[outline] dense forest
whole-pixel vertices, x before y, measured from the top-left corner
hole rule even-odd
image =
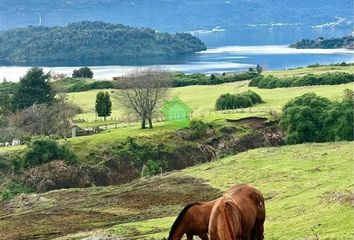
[[[6,31],[0,32],[0,60],[12,63],[28,62],[33,63],[45,63],[65,61],[90,61],[111,59],[179,55],[189,54],[198,51],[206,50],[205,44],[195,37],[187,33],[179,33],[173,34],[165,33],[161,33],[148,28],[135,28],[118,24],[113,24],[96,21],[97,22],[84,21],[82,22],[72,23],[65,27],[61,27],[57,26],[53,27],[37,27],[31,26],[24,28],[18,28]]]
[[[336,38],[326,39],[322,37],[312,40],[307,39],[303,39],[291,45],[290,46],[290,47],[300,49],[317,48],[328,49],[341,48],[354,49],[354,37],[350,35],[351,36],[347,36],[340,38]]]

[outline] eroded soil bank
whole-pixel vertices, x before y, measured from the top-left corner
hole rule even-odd
[[[209,125],[207,130],[203,136],[194,137],[190,129],[184,129],[163,137],[129,139],[124,143],[117,143],[102,147],[102,149],[90,152],[88,156],[90,164],[84,164],[73,166],[65,164],[63,161],[55,161],[36,167],[27,170],[20,174],[19,178],[25,185],[34,189],[38,192],[45,192],[51,190],[67,188],[80,188],[94,186],[104,186],[124,184],[132,181],[143,176],[146,171],[149,176],[180,169],[211,161],[216,158],[241,152],[260,147],[277,146],[283,143],[284,135],[278,127],[277,123],[269,123],[265,118],[248,118],[239,120],[227,120],[227,123],[220,126],[215,126]]]

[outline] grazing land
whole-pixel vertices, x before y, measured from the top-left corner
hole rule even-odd
[[[352,150],[354,146],[352,142],[339,142],[337,143],[309,144],[257,149],[165,175],[136,181],[123,186],[96,187],[81,189],[58,190],[40,194],[21,195],[2,204],[0,209],[0,238],[7,239],[49,238],[64,239],[81,239],[88,236],[99,236],[110,235],[135,239],[160,239],[167,237],[169,229],[177,214],[185,204],[197,200],[205,201],[217,197],[234,184],[242,182],[250,183],[261,189],[266,197],[267,216],[265,230],[265,239],[350,239],[354,236],[353,223],[354,206],[352,189],[353,183],[351,177],[353,170]]]
[[[315,143],[262,148],[238,151],[241,138],[249,134],[258,139],[256,134],[258,129],[238,123],[237,119],[249,117],[263,117],[264,125],[277,123],[272,120],[278,120],[282,107],[291,99],[306,93],[312,92],[332,100],[342,101],[344,90],[353,88],[353,83],[328,86],[318,86],[266,89],[248,87],[249,80],[218,85],[192,86],[171,88],[170,97],[177,96],[193,109],[194,113],[192,120],[202,120],[207,127],[205,135],[198,139],[188,139],[188,131],[191,131],[190,121],[156,122],[154,129],[139,129],[138,123],[120,123],[116,120],[126,115],[122,108],[113,97],[113,115],[106,123],[113,125],[117,124],[117,128],[105,128],[103,121],[95,122],[94,106],[97,90],[69,94],[70,99],[84,111],[74,118],[88,120],[78,124],[82,127],[92,127],[101,124],[104,131],[96,134],[67,139],[68,145],[78,156],[78,167],[89,168],[96,171],[109,168],[110,163],[119,162],[122,155],[109,154],[125,149],[127,137],[145,140],[158,147],[164,144],[167,150],[176,150],[178,144],[188,147],[179,151],[191,150],[185,159],[176,157],[182,152],[175,151],[176,155],[168,155],[174,162],[193,160],[192,151],[213,146],[216,154],[206,160],[193,162],[183,167],[199,164],[193,167],[167,173],[148,178],[141,178],[139,173],[133,182],[125,181],[123,185],[100,187],[96,184],[84,185],[91,187],[56,190],[40,193],[31,193],[20,191],[11,196],[5,191],[1,191],[2,199],[0,203],[0,239],[82,239],[93,236],[111,236],[119,238],[160,240],[167,236],[170,228],[180,210],[187,204],[194,201],[208,201],[222,195],[228,188],[237,183],[249,183],[260,189],[264,193],[266,200],[267,217],[265,225],[265,238],[270,240],[283,239],[350,239],[354,237],[354,198],[352,174],[354,170],[353,161],[353,142]],[[261,96],[264,102],[247,109],[215,112],[215,102],[220,95],[226,93],[237,94],[251,89]],[[319,74],[338,71],[354,73],[353,66],[326,66],[283,71],[267,72],[263,75],[273,75],[277,77],[302,76],[310,73]],[[0,156],[15,162],[7,156],[15,155],[25,148],[24,146],[0,147]],[[13,179],[19,180],[21,175],[11,168],[10,175],[0,176],[0,188]],[[119,178],[127,169],[123,168],[118,171],[113,167],[107,175],[114,174]],[[40,176],[45,167],[31,168],[34,178]],[[131,153],[143,146],[132,142],[137,148],[130,149]],[[118,89],[107,89],[112,94]],[[42,175],[54,174],[49,170]],[[236,140],[234,145],[229,145],[231,140]],[[226,151],[229,146],[235,151]],[[202,151],[193,154],[202,155]],[[105,176],[103,171],[99,179]]]

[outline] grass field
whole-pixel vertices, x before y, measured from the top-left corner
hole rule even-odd
[[[326,72],[337,72],[339,71],[346,72],[354,74],[354,66],[321,66],[323,67],[307,68],[302,68],[287,70],[272,71],[268,71],[263,74],[268,75],[272,75],[278,77],[285,77],[302,76],[308,74],[320,74]]]
[[[243,182],[249,183],[259,188],[265,194],[267,214],[265,233],[266,239],[354,239],[354,198],[352,174],[354,170],[353,161],[353,142],[340,142],[336,143],[309,144],[257,149],[166,175],[144,180],[139,180],[123,186],[99,187],[53,191],[43,194],[19,196],[0,206],[0,239],[34,239],[40,238],[79,239],[89,236],[111,235],[136,239],[160,239],[167,236],[170,227],[180,209],[189,202],[197,200],[205,201],[219,196],[232,185]]]
[[[238,82],[219,85],[195,86],[190,86],[171,89],[169,94],[171,98],[175,96],[179,97],[192,108],[195,114],[201,114],[210,112],[215,110],[215,104],[216,100],[221,94],[228,93],[238,93],[250,90],[254,91],[261,95],[265,103],[258,105],[254,107],[266,107],[279,109],[289,100],[294,97],[310,92],[314,92],[319,95],[335,100],[340,100],[345,88],[353,89],[354,83],[330,86],[319,86],[303,87],[289,88],[267,89],[260,89],[253,87],[248,87],[248,81],[241,81],[243,82]],[[84,112],[77,117],[92,121],[96,119],[94,108],[96,95],[99,90],[95,90],[91,91],[74,93],[70,93],[70,99],[81,107]],[[354,73],[354,67],[328,67],[306,68],[284,71],[280,71],[266,72],[265,75],[274,75],[280,77],[299,75],[303,75],[309,73],[320,73],[338,71],[342,71]],[[121,118],[125,113],[123,107],[112,97],[113,105],[112,118]],[[120,90],[107,90],[113,95]]]

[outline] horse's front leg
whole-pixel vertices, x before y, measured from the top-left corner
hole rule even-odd
[[[255,232],[254,235],[255,233],[256,240],[263,240],[264,238],[264,219],[260,220],[257,220],[254,228]]]

